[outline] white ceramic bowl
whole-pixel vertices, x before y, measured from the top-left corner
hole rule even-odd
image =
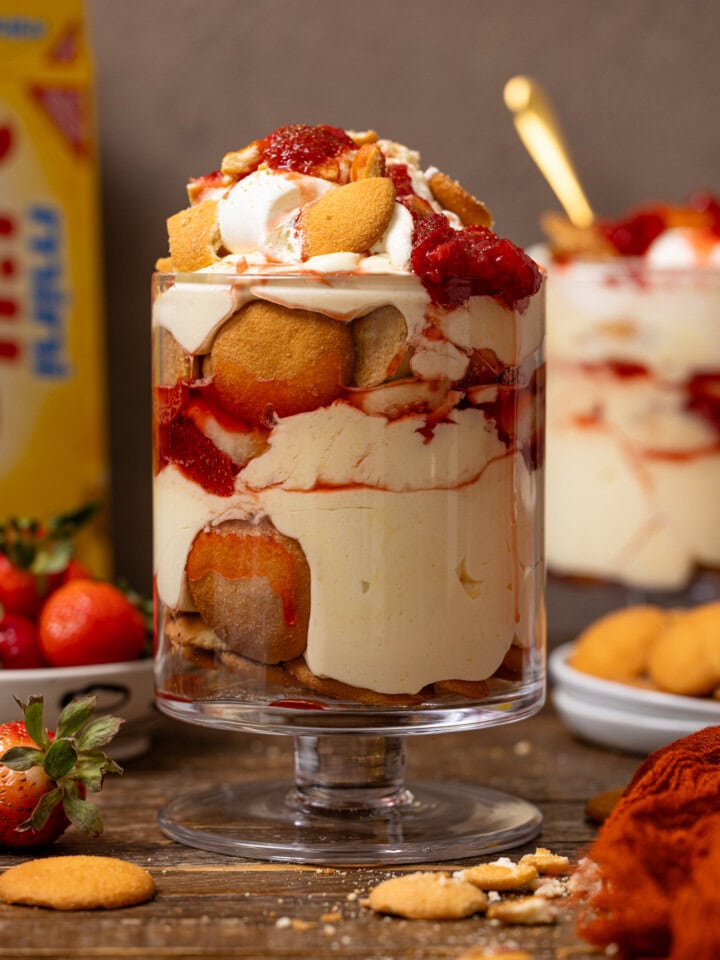
[[[720,702],[653,691],[602,679],[574,670],[567,661],[574,645],[566,644],[552,651],[549,660],[549,673],[553,682],[552,697],[556,709],[569,728],[579,736],[594,743],[633,753],[647,754],[679,738],[711,725],[720,724]]]
[[[106,750],[116,760],[126,760],[141,754],[150,747],[150,728],[154,713],[154,686],[153,659],[146,658],[133,661],[87,666],[13,670],[0,670],[0,722],[22,719],[21,711],[14,699],[26,700],[33,695],[43,695],[45,726],[52,730],[63,707],[77,695],[97,695],[96,715],[111,714],[122,717],[126,722]]]

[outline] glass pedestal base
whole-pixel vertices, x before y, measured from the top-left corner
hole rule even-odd
[[[403,781],[404,752],[401,738],[297,737],[296,742],[296,781],[263,781],[219,786],[208,790],[184,794],[169,802],[159,813],[159,825],[164,834],[180,843],[229,855],[274,861],[322,864],[393,864],[453,860],[494,853],[529,842],[541,831],[542,815],[532,804],[491,788],[460,783],[423,781],[407,784]],[[355,756],[360,762],[349,766],[347,749],[352,743]]]

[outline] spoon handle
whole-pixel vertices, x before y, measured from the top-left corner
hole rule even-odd
[[[504,93],[505,104],[514,116],[514,124],[523,143],[559,200],[571,222],[578,227],[590,227],[594,220],[594,215],[582,188],[569,155],[557,118],[545,93],[537,82],[527,76],[517,76],[510,79],[505,86]]]

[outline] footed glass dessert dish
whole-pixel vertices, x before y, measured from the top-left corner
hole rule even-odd
[[[477,729],[519,720],[537,712],[545,696],[542,519],[543,435],[543,293],[512,303],[466,291],[456,305],[437,306],[417,276],[288,272],[180,273],[155,276],[153,317],[154,367],[156,678],[158,707],[173,718],[210,727],[295,737],[295,782],[224,783],[212,791],[179,796],[160,811],[160,828],[179,842],[238,856],[312,863],[411,862],[463,857],[524,843],[539,832],[542,817],[530,803],[473,783],[404,782],[405,737]]]

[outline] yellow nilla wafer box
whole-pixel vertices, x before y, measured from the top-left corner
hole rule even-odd
[[[91,67],[82,0],[0,0],[0,520],[13,514],[44,518],[90,501],[107,502],[106,408],[99,224],[99,194]],[[81,559],[98,575],[109,574],[109,550],[106,536],[98,526],[80,541]]]

